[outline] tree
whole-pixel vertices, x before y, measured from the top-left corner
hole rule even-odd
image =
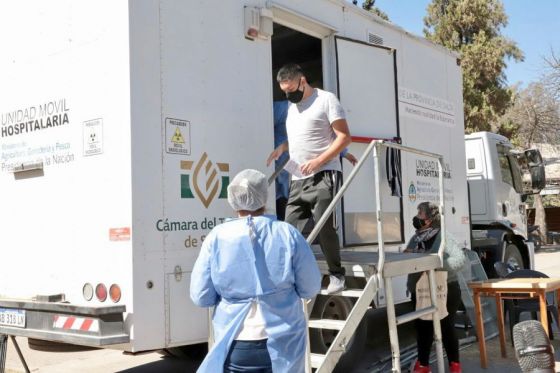
[[[428,14],[424,19],[425,26],[424,33],[427,38],[450,49],[460,53],[460,61],[463,73],[463,90],[465,125],[467,133],[484,130],[490,130],[491,124],[496,122],[511,104],[512,93],[508,87],[505,75],[506,59],[523,60],[523,54],[513,41],[509,40],[501,34],[501,28],[507,25],[507,16],[500,0],[432,0],[427,9]]]
[[[513,104],[506,112],[499,122],[495,130],[500,133],[505,134],[504,131],[515,130],[511,140],[518,146],[524,148],[529,148],[539,144],[557,144],[560,138],[560,104],[555,96],[555,92],[549,89],[550,80],[544,79],[539,82],[532,83],[526,88],[515,93]],[[540,194],[536,194],[534,199],[535,213],[535,224],[540,226],[541,239],[546,243],[547,229],[544,206],[553,201],[543,201],[543,197]]]
[[[536,194],[534,200],[535,200],[534,204],[535,210],[535,219],[534,224],[539,226],[539,236],[541,242],[545,243],[547,242],[548,230],[546,219],[545,211],[542,197],[540,194]]]
[[[528,148],[539,143],[557,143],[560,139],[560,121],[559,102],[549,88],[547,80],[531,83],[527,88],[520,90],[516,87],[513,88],[513,104],[500,119],[497,124],[493,129],[497,132],[510,137],[515,144],[521,147]]]
[[[374,6],[375,2],[375,0],[364,0],[362,3],[362,8],[375,14],[381,18],[389,22],[389,18],[387,14],[378,8]],[[357,5],[358,1],[359,0],[353,0],[353,5]]]
[[[550,91],[554,97],[558,100],[560,100],[560,58],[552,48],[549,56],[543,58],[547,66],[547,70],[544,78],[547,86]]]

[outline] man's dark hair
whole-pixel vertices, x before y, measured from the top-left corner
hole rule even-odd
[[[277,82],[280,82],[289,80],[293,80],[305,75],[302,68],[298,65],[293,63],[289,63],[280,68],[280,69],[277,74]]]

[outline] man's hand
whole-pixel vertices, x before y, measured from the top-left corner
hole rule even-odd
[[[322,165],[322,164],[317,158],[314,159],[305,163],[300,166],[300,169],[303,175],[310,175],[318,171]]]
[[[354,166],[357,164],[358,160],[354,155],[348,152],[348,153],[345,154],[344,157],[345,158]]]
[[[267,160],[267,166],[271,166],[269,165],[274,161],[278,160],[281,155],[286,151],[288,150],[288,144],[289,143],[285,142],[281,144],[273,151],[272,151]]]

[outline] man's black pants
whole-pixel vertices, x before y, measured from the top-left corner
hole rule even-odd
[[[286,221],[294,226],[302,233],[307,222],[312,218],[314,222],[318,222],[332,200],[341,176],[339,171],[322,171],[308,178],[299,180],[292,180],[290,184],[290,190],[288,202],[286,209]],[[335,275],[345,275],[345,270],[341,267],[340,254],[340,246],[337,232],[335,228],[333,214],[331,214],[320,232],[318,237],[321,248],[328,265],[330,274]]]

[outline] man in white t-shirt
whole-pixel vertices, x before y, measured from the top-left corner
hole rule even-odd
[[[287,116],[286,125],[288,140],[277,147],[268,158],[267,165],[279,158],[284,152],[289,151],[290,159],[299,165],[299,173],[292,174],[288,203],[286,209],[286,222],[290,223],[302,231],[310,217],[317,223],[334,197],[338,183],[341,179],[341,166],[339,155],[351,142],[351,138],[343,109],[338,99],[334,94],[310,86],[300,66],[292,63],[281,68],[277,75],[277,81],[290,103]],[[334,293],[345,289],[344,272],[340,262],[340,248],[338,236],[334,223],[333,213],[319,232],[319,242],[329,268],[330,276],[329,293]]]

